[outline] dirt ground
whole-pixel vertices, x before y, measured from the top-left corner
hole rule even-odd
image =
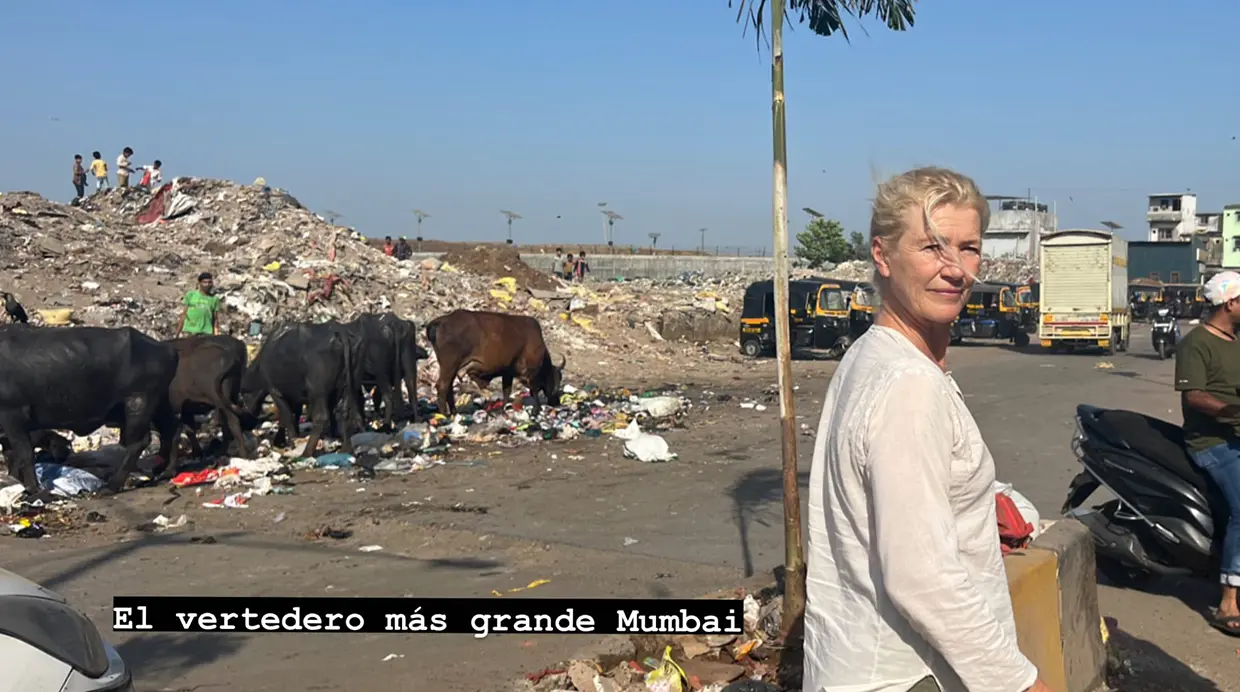
[[[711,362],[691,373],[645,372],[642,377],[599,384],[635,386],[679,382],[696,404],[685,428],[664,434],[679,460],[655,465],[622,458],[620,441],[608,437],[507,448],[470,446],[453,453],[451,464],[405,475],[359,480],[346,471],[298,471],[295,494],[255,497],[248,509],[203,509],[220,491],[182,491],[180,498],[155,487],[82,504],[107,518],[89,528],[36,540],[0,539],[3,565],[61,592],[95,619],[136,669],[140,690],[400,689],[461,691],[507,689],[512,679],[555,662],[592,643],[588,637],[351,635],[314,634],[194,635],[111,633],[110,599],[115,595],[450,596],[485,598],[544,578],[548,584],[504,597],[690,597],[767,575],[782,559],[778,404],[768,392],[776,380],[774,362]],[[1057,355],[990,344],[954,348],[949,361],[997,461],[999,476],[1033,500],[1044,517],[1055,517],[1078,466],[1069,448],[1077,403],[1130,408],[1179,422],[1178,402],[1171,389],[1173,361],[1157,361],[1148,349],[1148,332],[1138,329],[1133,353],[1107,358],[1096,355]],[[1130,671],[1121,689],[1240,690],[1236,642],[1209,628],[1200,614],[1217,593],[1213,583],[1186,581],[1157,584],[1152,594],[1101,586],[1100,597]],[[814,429],[834,362],[807,357],[795,363],[802,483],[807,482]],[[136,529],[159,514],[189,516],[190,526],[157,534]],[[353,532],[340,540],[309,536],[324,525]],[[766,404],[764,411],[740,407],[746,398]]]

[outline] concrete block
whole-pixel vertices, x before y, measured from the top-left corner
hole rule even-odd
[[[1057,522],[1035,540],[1034,547],[1056,553],[1058,567],[1059,607],[1067,691],[1076,692],[1096,689],[1105,679],[1106,649],[1101,634],[1096,574],[1095,547],[1088,528],[1076,521],[1066,520]]]
[[[1095,571],[1094,545],[1087,529],[1075,521],[1061,521],[1053,525],[1028,549],[1007,555],[1005,564],[1014,610],[1020,648],[1035,664],[1043,681],[1055,692],[1092,692],[1104,682],[1106,653],[1101,634]]]
[[[1050,551],[1031,548],[1007,556],[1004,561],[1014,611],[1019,647],[1038,669],[1041,678],[1054,692],[1085,692],[1067,689],[1058,601],[1059,595],[1056,554]]]

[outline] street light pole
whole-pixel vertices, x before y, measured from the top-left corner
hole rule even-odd
[[[704,227],[699,229],[700,235],[700,254],[705,254],[705,236],[708,229]]]
[[[613,234],[614,230],[614,222],[618,220],[623,220],[622,216],[611,210],[605,208],[602,212],[605,218],[605,240],[609,248],[614,248]]]
[[[417,219],[417,232],[416,239],[418,252],[421,252],[423,237],[421,229],[423,220],[432,216],[428,213],[419,209],[415,209],[413,212]]]
[[[506,241],[508,245],[513,245],[512,229],[513,221],[517,219],[522,219],[521,215],[515,212],[507,210],[501,210],[501,212],[507,219],[507,227],[508,237]]]

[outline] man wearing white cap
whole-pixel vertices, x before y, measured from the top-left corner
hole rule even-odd
[[[1175,389],[1181,393],[1186,443],[1195,463],[1213,478],[1230,506],[1231,516],[1224,539],[1221,567],[1222,598],[1211,622],[1212,626],[1232,636],[1240,636],[1240,605],[1237,601],[1237,593],[1240,588],[1240,397],[1236,389],[1240,384],[1240,346],[1235,331],[1240,322],[1240,273],[1223,272],[1214,276],[1205,286],[1204,296],[1211,307],[1208,316],[1202,320],[1200,328],[1192,329],[1176,347]]]

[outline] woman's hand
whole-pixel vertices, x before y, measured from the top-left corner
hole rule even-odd
[[[1049,686],[1042,682],[1040,678],[1035,681],[1033,686],[1029,688],[1026,692],[1053,692]]]

